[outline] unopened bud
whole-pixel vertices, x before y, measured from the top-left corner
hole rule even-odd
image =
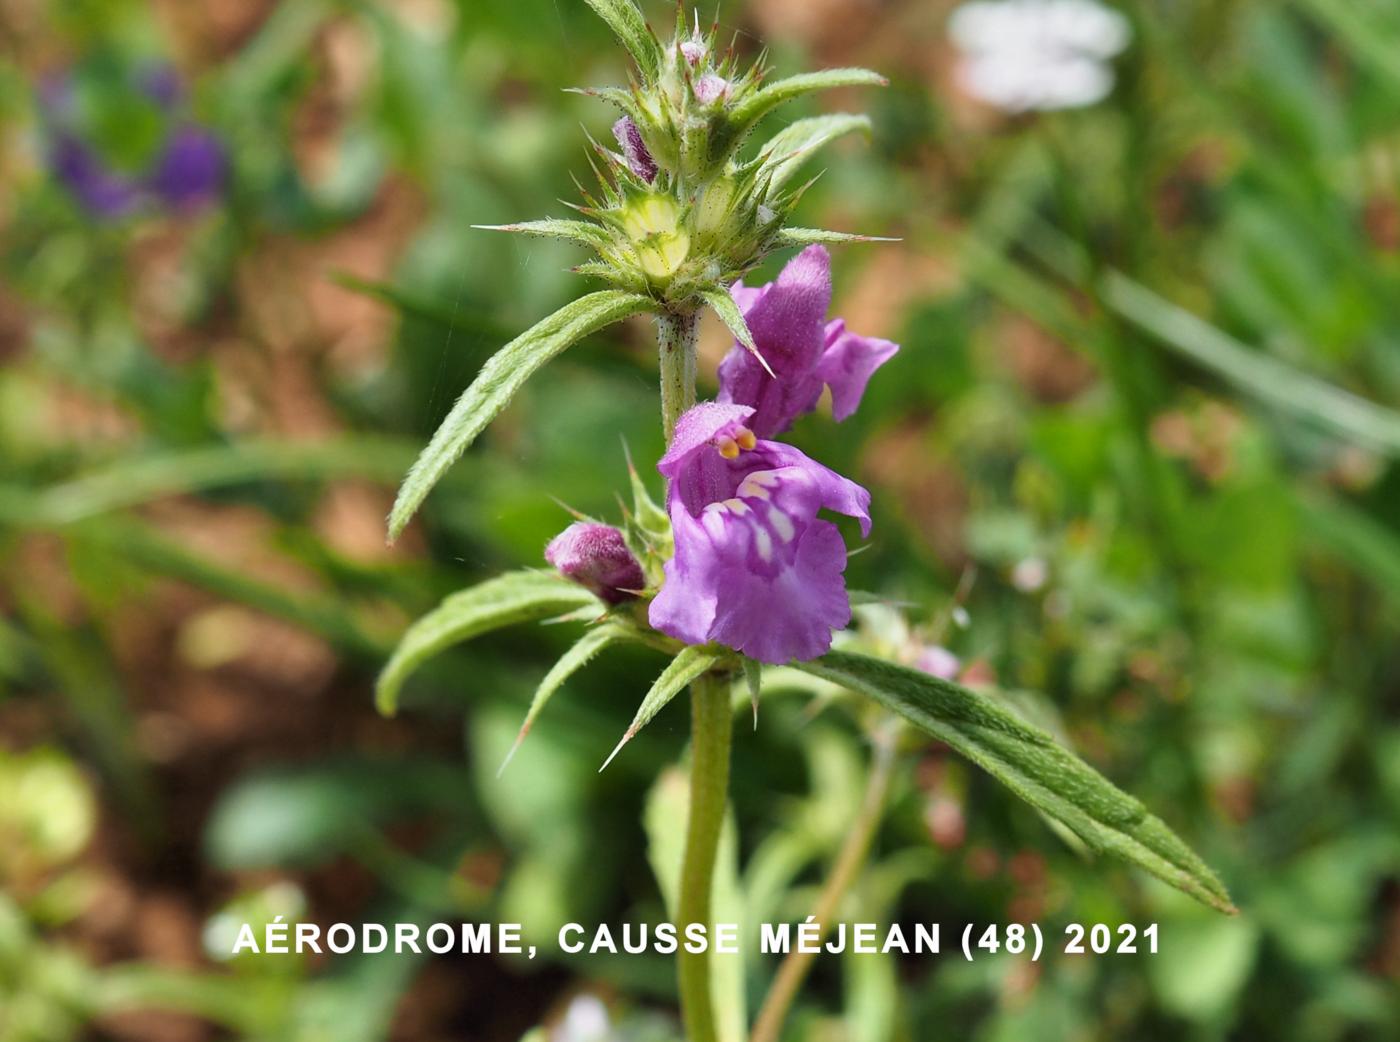
[[[563,576],[585,587],[610,604],[617,604],[634,596],[647,585],[641,566],[627,545],[621,531],[608,525],[589,522],[579,522],[571,525],[551,541],[546,548],[545,557]]]
[[[613,133],[623,151],[624,158],[629,169],[639,178],[650,185],[655,179],[658,172],[658,166],[644,142],[640,130],[632,119],[624,116],[615,123],[612,128]]]

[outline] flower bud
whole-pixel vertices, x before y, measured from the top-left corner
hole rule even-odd
[[[630,171],[649,185],[655,180],[659,167],[646,146],[639,129],[634,121],[624,116],[615,123],[612,128],[613,133],[623,151],[624,158]]]
[[[710,104],[718,100],[727,99],[730,91],[730,82],[723,77],[713,73],[705,73],[694,83],[694,92],[697,100],[706,105]]]
[[[636,246],[639,263],[646,275],[657,282],[667,280],[685,263],[690,251],[690,237],[688,231],[681,225],[682,213],[680,206],[671,198],[661,195],[648,195],[632,201],[623,212],[621,217],[623,228]]]
[[[545,551],[545,559],[565,577],[585,587],[610,604],[617,604],[632,597],[647,585],[641,566],[625,542],[622,532],[611,526],[589,522],[579,522],[571,525],[549,543]]]

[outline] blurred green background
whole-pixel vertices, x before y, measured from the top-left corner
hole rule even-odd
[[[643,808],[662,799],[688,734],[684,708],[672,706],[602,774],[596,773],[661,663],[644,652],[616,653],[569,682],[499,782],[494,776],[534,687],[571,635],[549,627],[509,631],[443,657],[413,681],[398,719],[373,714],[372,678],[403,626],[447,593],[505,568],[534,564],[573,508],[615,519],[626,444],[645,472],[661,446],[648,324],[614,327],[545,369],[439,489],[406,540],[387,551],[382,526],[396,481],[489,352],[583,288],[570,249],[469,227],[558,214],[588,174],[585,131],[605,140],[613,112],[562,87],[624,81],[623,53],[579,0],[0,1],[0,1040],[512,1041],[540,1023],[556,1042],[676,1037],[672,965],[660,956],[558,958],[550,940],[559,923],[660,919]],[[1220,872],[1243,914],[1221,918],[1119,864],[1091,862],[990,779],[935,746],[905,747],[869,868],[844,909],[854,920],[940,923],[951,938],[968,922],[1161,922],[1162,952],[1152,957],[822,957],[788,1030],[794,1040],[1400,1039],[1400,186],[1400,6],[1344,0],[1183,0],[1120,5],[1133,30],[1108,99],[1081,110],[1004,116],[960,92],[938,0],[722,0],[717,18],[745,55],[767,44],[780,70],[859,63],[890,75],[890,89],[828,96],[782,115],[868,109],[876,130],[823,156],[799,223],[901,238],[836,251],[836,310],[854,330],[903,343],[851,421],[803,420],[794,440],[874,492],[876,529],[850,580],[896,605],[920,642],[947,646],[969,680],[1003,693],[1167,820]],[[736,741],[733,794],[748,919],[799,921],[854,814],[870,755],[855,707],[773,692]],[[203,206],[96,215],[55,175],[43,84],[105,66],[178,68],[184,113],[224,143],[225,177]],[[304,921],[518,921],[545,944],[540,957],[226,956],[236,924]],[[870,639],[906,639],[889,606],[865,617]],[[102,110],[116,143],[150,114]],[[755,957],[745,967],[752,1007],[775,967]],[[705,334],[702,385],[728,343],[715,328]]]

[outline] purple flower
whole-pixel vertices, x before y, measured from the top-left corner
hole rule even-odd
[[[824,386],[831,387],[834,418],[842,421],[856,410],[871,375],[899,350],[897,345],[887,340],[860,336],[848,331],[843,320],[824,321],[831,299],[830,256],[822,245],[811,245],[789,262],[774,282],[755,288],[736,283],[731,291],[745,317],[757,347],[778,377],[769,376],[751,353],[736,344],[720,365],[720,402],[752,406],[756,410],[750,428],[761,437],[772,437],[788,429],[797,417],[815,408]]]
[[[675,541],[675,556],[665,564],[665,582],[648,610],[651,626],[690,644],[717,642],[771,665],[818,657],[830,648],[833,630],[846,626],[852,615],[843,575],[848,554],[836,525],[818,518],[818,510],[828,509],[860,519],[862,534],[869,534],[869,492],[787,445],[757,438],[751,425],[755,410],[745,405],[702,403],[680,417],[671,446],[657,467],[669,480],[667,504]]]
[[[157,106],[165,120],[164,135],[150,157],[138,170],[117,169],[83,131],[74,86],[82,69],[47,77],[39,85],[40,108],[49,131],[49,163],[53,174],[91,214],[105,220],[123,216],[151,203],[174,209],[190,209],[207,202],[222,190],[227,161],[222,145],[212,134],[189,121],[182,113],[183,94],[177,73],[168,66],[147,66],[119,84]]]
[[[187,125],[174,130],[168,137],[163,150],[147,179],[149,188],[167,204],[173,207],[185,209],[197,206],[217,194],[223,183],[225,160],[223,149],[214,136],[197,126]]]
[[[646,146],[639,129],[633,120],[624,116],[615,123],[612,128],[615,137],[623,151],[623,155],[629,169],[640,179],[649,184],[655,180],[659,168]]]
[[[641,567],[618,529],[599,523],[579,522],[571,525],[548,544],[544,556],[565,577],[585,587],[610,604],[616,604],[632,597],[646,586],[646,580]]]

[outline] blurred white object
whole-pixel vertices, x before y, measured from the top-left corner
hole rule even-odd
[[[551,1042],[608,1042],[612,1037],[612,1027],[606,1005],[598,997],[588,994],[580,994],[571,1001],[560,1021],[550,1034]]]
[[[1043,588],[1048,578],[1048,567],[1045,561],[1039,558],[1031,557],[1019,561],[1014,567],[1011,574],[1011,580],[1014,587],[1020,592],[1029,594],[1037,592]]]
[[[1010,113],[1082,107],[1095,104],[1109,94],[1115,79],[1108,61],[1127,47],[1131,34],[1126,17],[1092,0],[975,0],[957,7],[949,19],[949,35],[962,54],[957,69],[958,85],[974,97]]]

